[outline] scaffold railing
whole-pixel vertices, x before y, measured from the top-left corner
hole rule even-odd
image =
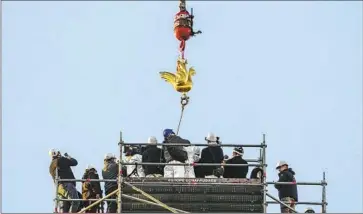
[[[123,146],[128,145],[150,145],[147,143],[124,143],[122,136],[122,132],[120,132],[120,140],[118,144],[119,148],[119,171],[117,179],[58,179],[58,170],[56,170],[55,187],[55,212],[57,212],[59,201],[91,201],[95,202],[83,209],[78,213],[82,213],[104,201],[116,201],[118,206],[117,213],[122,213],[122,197],[144,203],[162,207],[174,213],[188,213],[188,212],[178,209],[170,207],[133,185],[134,184],[141,184],[144,182],[133,182],[132,184],[125,181],[122,172],[122,167],[129,165],[160,165],[164,166],[168,165],[173,166],[234,166],[238,167],[247,166],[252,166],[261,167],[264,173],[262,177],[262,182],[254,184],[251,183],[247,185],[257,185],[263,187],[262,193],[263,199],[263,212],[267,214],[267,208],[268,204],[279,204],[285,206],[293,212],[297,213],[297,211],[277,198],[268,193],[267,186],[276,184],[283,185],[295,185],[302,186],[306,185],[311,186],[322,186],[322,202],[312,202],[306,201],[294,202],[298,205],[321,205],[321,213],[326,213],[327,211],[326,188],[327,184],[325,172],[323,172],[323,179],[319,182],[284,182],[266,181],[266,167],[268,166],[266,163],[266,150],[267,146],[264,133],[261,144],[219,144],[216,146],[225,147],[233,147],[240,146],[244,148],[260,148],[260,157],[256,159],[244,159],[248,162],[253,162],[248,164],[205,163],[145,163],[147,162],[139,163],[123,163]],[[91,182],[95,181],[100,182],[118,182],[118,189],[100,199],[66,199],[58,197],[58,188],[59,182]],[[152,201],[150,201],[138,198],[122,193],[122,189],[124,185],[128,186],[140,193]],[[185,178],[191,181],[183,184],[189,184],[198,185],[202,184],[225,185],[234,185],[237,183],[211,183],[207,182],[197,183],[193,182],[193,179],[197,179],[200,180],[204,178]],[[166,145],[158,142],[156,145],[165,146],[211,146],[208,144],[168,144]],[[117,199],[107,199],[115,194],[117,194]],[[175,183],[182,178],[175,178]],[[273,201],[267,201],[267,197],[271,198]]]

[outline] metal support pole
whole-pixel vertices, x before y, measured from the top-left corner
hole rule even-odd
[[[324,204],[321,202],[294,202],[295,205],[320,205],[320,206]],[[267,204],[280,204],[279,202],[273,201],[267,201]]]
[[[123,149],[123,142],[124,144],[122,137],[122,131],[120,131],[120,136],[119,149],[120,153],[119,158],[118,183],[118,203],[117,201],[118,207],[117,212],[120,213],[122,213],[122,192],[123,174],[122,169],[123,163],[122,159]]]
[[[217,146],[224,147],[236,147],[253,148],[261,148],[263,147],[262,144],[226,144],[223,143],[223,144]],[[182,144],[175,144],[169,143],[171,144],[167,144],[167,146],[199,146],[203,147],[207,146],[211,146],[210,144],[204,143],[200,143]],[[122,142],[122,145],[129,145],[134,146],[136,145],[143,146],[150,145],[147,143],[126,143]],[[152,144],[154,145],[161,146],[165,146],[165,144],[161,143],[155,143],[157,144]]]
[[[151,166],[189,166],[233,166],[237,167],[250,166],[255,166],[257,167],[262,165],[260,164],[233,164],[215,163],[164,163],[146,162],[137,163],[137,165],[146,166],[144,165]],[[123,165],[136,165],[136,163],[123,163]]]
[[[292,211],[296,213],[299,213],[297,211],[285,203],[276,198],[270,194],[268,193],[265,194],[270,197],[270,198],[274,200],[280,204],[286,207]]]
[[[266,177],[266,147],[265,134],[263,134],[263,138],[261,152],[261,163],[263,170],[263,180],[262,178],[263,186],[263,213],[267,213],[267,207],[268,205],[266,201],[267,190]]]
[[[54,206],[55,206],[54,209],[54,213],[58,213],[58,187],[59,183],[58,178],[59,180],[58,175],[58,167],[56,167],[55,178],[55,199],[54,203],[55,201]]]
[[[327,211],[326,193],[326,184],[327,186],[326,178],[326,174],[324,170],[323,174],[323,178],[322,183],[323,183],[322,188],[322,213],[326,213]]]
[[[314,186],[322,186],[323,184],[323,182],[295,182],[297,183],[291,182],[278,182],[273,181],[269,182],[265,182],[268,184],[272,184],[287,185],[299,185]]]

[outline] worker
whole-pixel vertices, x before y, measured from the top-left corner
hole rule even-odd
[[[222,164],[224,160],[224,156],[222,148],[220,146],[219,142],[219,138],[215,134],[210,132],[205,139],[206,140],[208,145],[207,147],[202,149],[201,156],[199,163],[207,163],[218,164]],[[220,177],[224,174],[223,173],[224,170],[222,166],[200,166],[202,169],[203,177],[208,178],[215,178]]]
[[[111,153],[109,153],[105,155],[104,160],[104,167],[102,171],[102,175],[103,179],[112,179],[116,181],[105,181],[104,186],[105,195],[108,195],[114,191],[118,189],[117,180],[116,182],[117,179],[119,171],[119,164],[114,160],[116,160],[115,156]],[[116,201],[107,201],[107,213],[116,213],[117,211],[117,205]],[[114,194],[113,195],[108,198],[110,199],[116,199],[118,195]]]
[[[124,150],[125,156],[124,163],[131,163],[136,165],[126,165],[127,177],[145,177],[144,171],[142,165],[137,165],[137,164],[142,162],[141,147],[139,146],[128,145],[123,148],[125,148]]]
[[[307,207],[309,208],[306,208],[305,213],[315,213],[315,212],[311,207]]]
[[[156,137],[152,136],[148,138],[148,144],[145,149],[145,150],[142,154],[142,162],[157,163],[165,163],[165,161],[162,149],[158,148],[156,144],[157,144],[157,140]],[[156,166],[158,165],[142,165],[146,177],[163,177],[164,173],[164,166],[162,165]]]
[[[285,161],[279,161],[276,166],[276,170],[279,170],[279,175],[278,173],[279,178],[278,182],[292,182],[293,184],[284,185],[282,184],[275,184],[275,188],[278,190],[279,194],[279,199],[283,202],[291,207],[291,208],[295,209],[295,204],[298,200],[298,194],[295,176],[295,172],[290,168],[289,167],[287,162]],[[282,205],[281,206],[281,213],[292,213],[293,211]]]
[[[191,164],[196,163],[199,161],[200,157],[200,148],[196,146],[186,146],[185,149],[188,155],[188,158],[187,163]],[[194,178],[196,177],[194,169],[194,166],[185,166],[185,177],[188,178]]]
[[[66,153],[62,156],[60,151],[56,149],[50,149],[49,154],[52,159],[49,169],[50,174],[55,182],[56,176],[58,173],[58,179],[75,179],[74,175],[71,168],[73,166],[77,166],[78,164],[77,160],[73,158]],[[69,199],[79,199],[76,187],[76,182],[66,181],[58,181],[58,193],[62,198]],[[63,213],[76,213],[80,204],[80,201],[72,201],[68,203],[64,201],[61,201],[60,211]]]
[[[172,129],[165,129],[163,132],[164,139],[163,144],[165,144],[164,149],[164,155],[166,163],[176,164],[180,164],[185,163],[188,159],[188,155],[184,148],[184,146],[178,146],[172,145],[168,146],[167,144],[190,144],[190,141],[182,138],[176,135]],[[171,178],[184,178],[185,176],[185,166],[183,165],[166,165],[164,168],[164,177]]]
[[[98,199],[102,198],[102,193],[101,186],[99,181],[82,181],[82,199],[86,200],[93,199]],[[88,165],[83,175],[82,179],[95,179],[99,180],[99,176],[97,171],[94,166]],[[87,210],[86,209],[86,213],[96,213],[99,207],[99,205],[97,205]],[[84,205],[86,207],[92,204],[95,201],[85,201]]]
[[[263,177],[264,175],[262,167],[255,167],[252,171],[250,177],[250,179],[259,179],[262,183],[263,181]]]
[[[226,178],[246,178],[248,171],[248,166],[226,166],[228,165],[224,166],[224,173],[223,177]],[[244,151],[245,150],[241,147],[235,147],[233,150],[232,154],[232,158],[229,159],[224,162],[227,164],[248,164],[246,160],[243,159]]]

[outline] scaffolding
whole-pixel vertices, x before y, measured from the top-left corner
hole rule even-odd
[[[82,209],[79,213],[83,213],[87,210],[95,206],[104,201],[116,201],[118,209],[116,213],[122,213],[122,197],[144,203],[162,207],[173,213],[188,213],[188,212],[178,209],[170,207],[130,183],[125,181],[122,172],[123,166],[130,165],[136,165],[136,163],[123,163],[123,147],[130,145],[137,146],[150,145],[147,143],[127,143],[123,141],[122,132],[120,132],[120,141],[118,142],[119,150],[119,173],[117,179],[59,179],[57,170],[56,169],[55,188],[54,212],[57,213],[59,201],[95,201],[87,207]],[[283,185],[295,185],[322,186],[322,197],[321,202],[295,202],[296,205],[321,205],[321,213],[327,213],[327,208],[326,189],[327,183],[325,173],[324,171],[321,182],[284,182],[266,181],[266,169],[267,165],[266,160],[266,150],[267,146],[265,136],[263,133],[263,138],[261,144],[221,144],[220,147],[234,147],[239,146],[245,148],[260,148],[260,154],[258,159],[244,159],[250,164],[223,164],[215,163],[217,164],[207,163],[137,163],[137,165],[166,165],[197,166],[257,166],[262,168],[264,173],[262,177],[262,182],[256,185],[262,185],[263,189],[263,213],[267,213],[267,208],[268,204],[279,204],[288,208],[293,212],[298,213],[297,211],[274,196],[268,193],[267,186],[276,184]],[[60,198],[58,194],[58,185],[60,181],[67,182],[82,182],[86,181],[90,182],[94,181],[105,182],[118,182],[118,189],[100,199],[90,199],[86,200],[82,199],[68,199]],[[150,201],[134,197],[123,193],[122,191],[124,186],[128,186],[140,193],[152,201]],[[208,144],[168,144],[168,146],[208,146]],[[117,199],[107,199],[115,194],[117,194]],[[229,183],[218,183],[218,185],[232,185]],[[165,144],[157,143],[158,146],[165,146]],[[271,198],[273,201],[267,201],[267,197]],[[215,183],[209,183],[203,182],[203,184],[217,184]]]

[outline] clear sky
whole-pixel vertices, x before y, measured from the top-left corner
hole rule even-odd
[[[88,164],[93,164],[101,171],[104,154],[108,152],[118,153],[119,130],[123,130],[124,140],[130,142],[145,142],[149,136],[154,135],[160,140],[163,128],[176,128],[179,115],[179,95],[173,91],[171,86],[160,79],[158,72],[163,70],[174,71],[176,62],[178,42],[173,35],[173,16],[178,10],[178,2],[3,2],[3,105],[2,198],[3,212],[51,212],[53,208],[54,187],[48,169],[50,161],[48,150],[54,147],[68,153],[80,162],[73,170],[79,178]],[[279,159],[287,160],[295,170],[298,181],[321,181],[323,169],[327,171],[329,212],[362,212],[362,2],[193,2],[187,3],[194,8],[196,28],[204,32],[188,42],[186,55],[190,64],[196,68],[195,86],[190,94],[191,102],[187,108],[180,135],[200,144],[208,132],[212,131],[219,135],[224,143],[260,143],[263,133],[267,134],[268,181],[277,180],[277,173],[274,167]],[[321,201],[321,187],[311,187],[301,186],[299,190],[301,201]],[[245,149],[246,157],[257,158],[256,149]],[[268,212],[279,212],[279,205],[269,205]],[[269,192],[274,195],[278,194],[271,185]],[[302,212],[307,206],[301,205],[296,208]]]

